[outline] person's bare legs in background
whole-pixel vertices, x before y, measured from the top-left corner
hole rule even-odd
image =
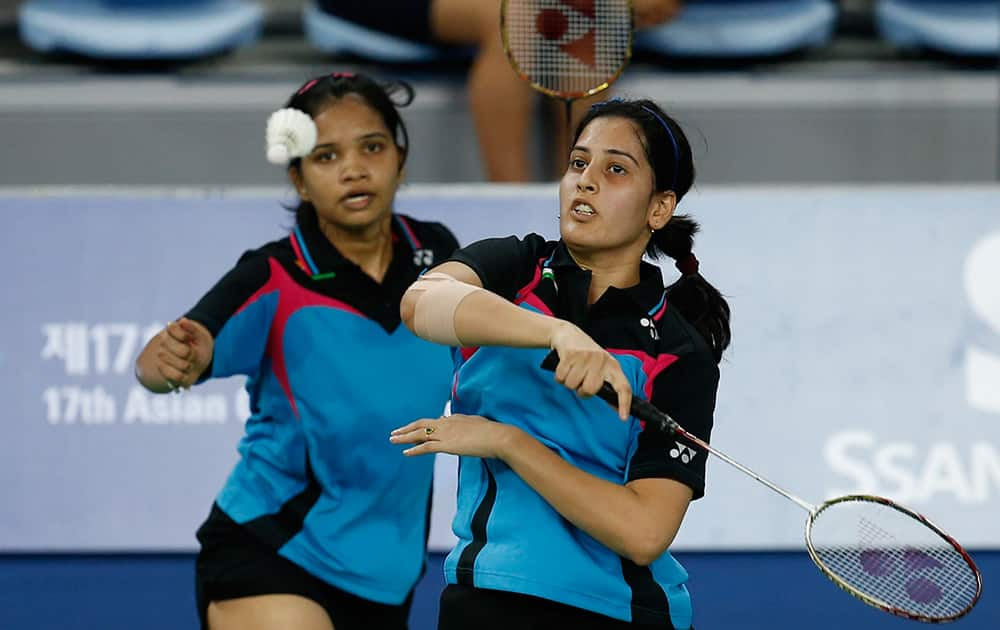
[[[503,49],[500,31],[500,0],[434,0],[431,5],[431,24],[435,38],[447,43],[479,46],[469,74],[467,89],[481,154],[489,180],[499,182],[522,182],[530,179],[527,151],[534,99],[531,87],[519,78],[510,66]]]

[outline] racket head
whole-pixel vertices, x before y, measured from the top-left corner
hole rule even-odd
[[[977,603],[981,593],[982,577],[973,560],[957,541],[922,515],[883,497],[867,495],[847,495],[826,501],[811,513],[806,525],[805,537],[809,555],[820,570],[839,587],[866,603],[891,614],[914,620],[933,623],[953,621],[967,614]]]
[[[501,6],[501,31],[504,50],[515,72],[535,89],[547,95],[568,100],[594,95],[606,89],[621,75],[631,58],[634,28],[631,0],[503,0]]]

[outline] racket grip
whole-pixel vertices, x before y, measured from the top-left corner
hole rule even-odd
[[[631,415],[646,423],[650,423],[668,433],[673,433],[677,427],[677,423],[646,400],[633,395],[631,399],[630,410]],[[597,393],[597,396],[604,400],[614,408],[618,409],[618,394],[609,383],[605,382]],[[558,354],[553,350],[546,356],[541,365],[544,370],[555,371],[559,361]]]

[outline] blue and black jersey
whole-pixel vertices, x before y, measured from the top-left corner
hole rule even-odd
[[[460,458],[458,509],[452,528],[460,541],[445,562],[447,582],[526,594],[566,604],[625,621],[684,629],[690,627],[692,614],[685,569],[667,552],[646,568],[620,556],[565,519],[499,459]],[[587,305],[591,273],[576,265],[563,243],[531,235],[481,241],[458,251],[451,259],[471,266],[486,288],[522,307],[573,322],[618,359],[636,395],[647,398],[692,433],[707,441],[711,432],[719,372],[711,350],[696,330],[669,304],[659,268],[643,262],[638,285],[623,289],[612,287],[593,305]],[[452,395],[453,412],[480,415],[523,429],[575,466],[605,480],[621,484],[643,478],[672,478],[692,488],[696,500],[704,494],[706,454],[692,443],[643,426],[636,418],[623,423],[608,404],[597,398],[584,399],[554,382],[552,373],[539,368],[547,350],[486,347],[458,349]]]
[[[425,556],[433,459],[403,457],[387,438],[392,429],[417,418],[440,416],[448,399],[453,368],[448,349],[417,338],[400,322],[399,305],[403,293],[425,268],[450,256],[458,243],[445,226],[393,215],[393,258],[381,284],[339,253],[318,228],[315,218],[297,226],[289,236],[247,253],[186,316],[208,327],[215,340],[213,360],[205,378],[246,374],[251,413],[238,449],[241,457],[216,500],[222,510],[284,556],[331,585],[375,602],[398,605],[404,601],[421,574]]]

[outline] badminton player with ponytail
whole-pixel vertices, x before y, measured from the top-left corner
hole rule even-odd
[[[458,510],[452,528],[460,541],[444,563],[448,585],[441,598],[440,628],[603,628],[646,626],[687,630],[693,621],[684,568],[667,552],[691,501],[704,494],[706,456],[689,441],[646,427],[628,413],[632,396],[649,399],[705,442],[710,436],[719,377],[718,364],[730,340],[729,309],[719,292],[702,276],[692,248],[698,224],[674,211],[694,180],[691,149],[680,127],[651,100],[612,101],[593,106],[578,125],[559,190],[560,241],[548,241],[537,235],[491,239],[472,244],[426,274],[403,297],[402,314],[407,326],[426,339],[458,347],[450,417],[417,420],[392,432],[390,442],[407,445],[408,457],[444,451],[460,455]],[[681,276],[666,288],[659,268],[642,259],[647,254],[672,257]],[[594,396],[606,381],[617,392],[616,409]],[[555,376],[539,366],[552,350],[559,356]]]
[[[413,91],[406,83],[380,83],[360,74],[332,74],[307,81],[267,123],[268,160],[286,169],[300,199],[291,234],[249,252],[183,317],[150,341],[136,362],[138,380],[152,391],[165,393],[213,377],[246,374],[251,412],[239,450],[241,456],[197,535],[202,547],[196,565],[197,600],[203,627],[213,630],[346,630],[406,628],[412,591],[424,567],[432,471],[431,459],[404,460],[384,437],[402,418],[441,413],[448,398],[453,366],[447,349],[415,337],[400,321],[400,300],[425,267],[450,257],[458,243],[441,224],[414,220],[392,211],[408,148],[406,130],[397,108],[412,101]]]

